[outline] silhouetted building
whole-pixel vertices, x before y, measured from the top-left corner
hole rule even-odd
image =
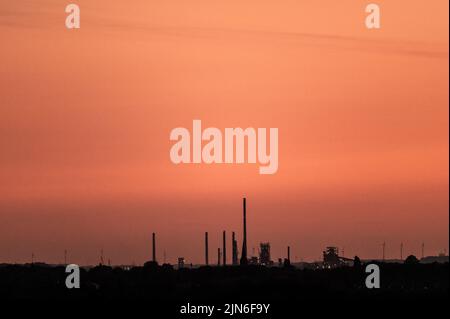
[[[272,265],[273,263],[271,259],[270,248],[270,243],[260,243],[260,249],[259,260],[261,265],[267,265],[265,266]]]
[[[326,247],[326,249],[323,253],[323,267],[326,268],[333,268],[341,266],[348,264],[352,264],[353,260],[351,259],[339,256],[339,251],[337,247],[329,246],[331,247]]]

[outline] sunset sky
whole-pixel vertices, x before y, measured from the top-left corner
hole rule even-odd
[[[285,247],[290,244],[293,260],[319,260],[325,246],[334,245],[344,249],[347,257],[381,258],[381,245],[385,240],[387,258],[400,258],[400,243],[404,242],[404,255],[420,253],[422,241],[428,256],[448,249],[449,233],[449,121],[449,57],[448,48],[449,2],[445,0],[421,1],[415,0],[377,1],[381,8],[381,30],[370,30],[365,27],[365,7],[370,1],[352,0],[198,0],[72,1],[81,7],[81,29],[66,30],[65,0],[0,0],[0,262],[30,262],[32,251],[38,260],[53,263],[62,262],[65,248],[71,263],[98,264],[100,251],[115,264],[143,263],[151,257],[151,232],[157,232],[159,261],[176,262],[177,257],[185,257],[188,263],[203,263],[203,232],[210,233],[210,255],[215,256],[222,230],[236,231],[240,249],[242,236],[241,217],[242,197],[247,196],[249,254],[257,253],[259,242],[271,242],[273,260],[285,256]],[[193,119],[200,119],[205,127],[279,128],[279,169],[275,175],[260,175],[255,164],[173,164],[170,160],[170,131],[179,126],[192,130]]]

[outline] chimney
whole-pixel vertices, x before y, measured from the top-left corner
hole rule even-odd
[[[152,261],[155,262],[156,262],[156,236],[154,232],[152,234]]]
[[[208,232],[205,232],[205,264],[208,265],[209,265],[208,250]]]
[[[223,231],[223,264],[225,267],[226,263],[226,231]]]
[[[247,238],[246,219],[246,198],[243,198],[243,240],[241,257],[240,262],[241,265],[246,265],[248,264],[247,255]]]
[[[221,262],[221,251],[219,247],[218,250],[218,261],[217,265],[220,266]]]
[[[232,263],[233,265],[237,265],[238,264],[237,247],[237,242],[235,238],[235,232],[232,232]]]

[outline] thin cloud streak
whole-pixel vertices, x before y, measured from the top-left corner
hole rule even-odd
[[[257,41],[289,41],[293,40],[300,44],[305,44],[311,46],[322,46],[326,44],[333,48],[348,50],[356,50],[376,53],[395,54],[415,57],[419,57],[437,59],[448,59],[449,54],[448,50],[430,49],[422,48],[428,46],[436,47],[440,45],[429,43],[424,43],[400,40],[382,40],[341,35],[333,34],[320,34],[282,31],[257,30],[205,27],[151,26],[102,21],[96,20],[94,24],[102,28],[112,28],[120,32],[124,32],[124,30],[137,31],[141,31],[158,35],[188,38],[209,39],[222,39],[229,40],[238,39],[243,36],[248,40]],[[350,44],[358,47],[345,47]],[[337,41],[331,45],[328,41]]]
[[[283,42],[293,41],[297,44],[312,46],[326,46],[335,49],[358,51],[364,51],[369,53],[392,54],[414,57],[445,60],[449,59],[448,44],[407,41],[400,39],[380,40],[382,39],[365,38],[345,35],[301,32],[255,29],[208,27],[156,25],[148,25],[136,22],[129,23],[115,19],[106,19],[100,16],[95,17],[91,16],[83,20],[83,30],[94,27],[90,30],[107,29],[122,33],[142,32],[146,35],[151,35],[201,39],[220,39],[229,41],[238,40],[244,36],[246,41]],[[38,14],[33,10],[26,11],[13,10],[1,10],[0,15],[0,28],[25,28],[54,29],[60,22],[53,11],[42,11]],[[47,17],[34,21],[29,18],[47,15]]]

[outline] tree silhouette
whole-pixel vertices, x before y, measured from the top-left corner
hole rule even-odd
[[[404,263],[407,264],[418,264],[419,262],[420,261],[416,258],[417,257],[413,255],[409,255],[405,260]]]
[[[361,268],[361,261],[359,257],[357,256],[354,257],[353,266],[356,268]]]

